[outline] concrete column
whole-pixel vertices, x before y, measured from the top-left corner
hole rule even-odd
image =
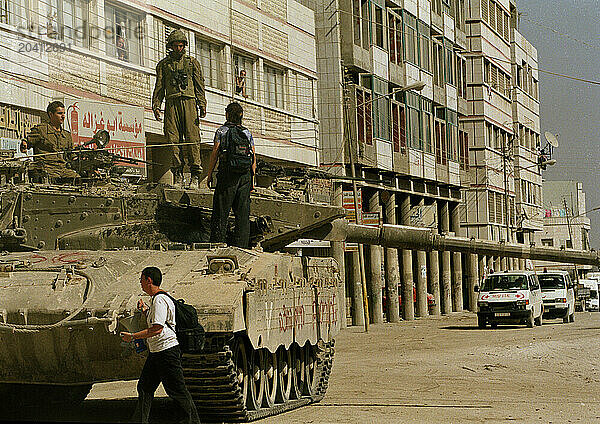
[[[417,251],[416,254],[417,265],[416,288],[416,316],[421,317],[426,317],[428,313],[427,294],[427,276],[426,251]],[[424,200],[422,197],[419,202],[419,206],[424,206]]]
[[[402,250],[402,274],[401,287],[402,309],[402,316],[404,320],[414,320],[413,288],[412,252],[413,251],[408,250]],[[401,202],[400,213],[402,225],[409,225],[410,221],[410,195],[404,195]]]
[[[341,283],[338,291],[339,301],[339,313],[341,328],[345,328],[347,324],[346,317],[346,291],[345,254],[342,242],[331,242],[331,247],[332,254],[339,266]],[[343,189],[342,184],[337,184],[335,188],[333,204],[340,207],[342,206],[342,201]]]
[[[493,265],[494,272],[498,272],[502,270],[504,270],[504,268],[502,268],[501,258],[499,257],[494,257],[494,267]]]
[[[524,270],[525,268],[525,259],[518,259],[518,269],[520,270]]]
[[[442,314],[448,314],[452,311],[451,294],[451,254],[448,250],[441,253],[442,261],[442,272],[440,296],[441,310]],[[448,234],[450,230],[450,225],[449,206],[447,201],[442,201],[441,204],[440,218],[441,230],[442,233]]]
[[[441,308],[440,305],[440,286],[439,251],[432,251],[427,253],[428,259],[427,279],[428,281],[428,290],[433,296],[435,304],[431,310],[432,315],[440,315]]]
[[[500,266],[502,271],[504,271],[508,270],[508,258],[504,257],[501,257],[500,260]]]
[[[388,322],[400,322],[398,295],[398,286],[400,282],[399,269],[398,250],[394,248],[384,248],[385,260],[385,280],[387,303],[386,301],[387,310],[385,311]],[[396,223],[396,196],[392,193],[388,193],[385,203],[385,223],[395,225]]]
[[[361,274],[359,258],[359,252],[357,251],[352,252],[352,260],[353,294],[352,298],[353,302],[352,319],[352,324],[355,326],[364,326],[364,309],[362,293],[362,289]]]
[[[474,287],[477,283],[479,274],[478,265],[478,258],[476,254],[468,254],[466,257],[467,268],[465,277],[466,281],[466,288],[468,292],[468,310],[472,312],[477,312],[477,297],[474,291]]]
[[[369,310],[370,312],[370,319],[373,324],[382,323],[383,319],[382,290],[382,268],[381,266],[383,262],[382,247],[380,246],[371,245],[369,248],[369,257],[370,267],[368,279],[367,281],[369,289],[371,302]],[[379,191],[375,190],[369,198],[369,212],[378,212],[380,219],[382,215],[382,210],[379,199]]]
[[[463,311],[463,283],[462,260],[462,254],[458,252],[452,252],[452,260],[452,301],[453,311]],[[460,210],[458,204],[453,204],[451,211],[451,229],[457,236],[461,236],[460,219]]]
[[[483,255],[479,255],[478,258],[479,262],[478,269],[478,285],[481,286],[481,284],[485,271],[486,266],[487,268],[487,257]]]

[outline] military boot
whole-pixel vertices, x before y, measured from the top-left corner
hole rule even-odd
[[[179,187],[183,187],[184,181],[184,177],[181,169],[179,168],[173,168],[171,169],[173,176],[173,186]]]
[[[191,174],[189,189],[193,190],[197,190],[199,187],[200,180],[200,176],[198,175],[193,174],[192,176]]]

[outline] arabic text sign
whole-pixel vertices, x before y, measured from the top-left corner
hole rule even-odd
[[[75,145],[80,145],[90,140],[99,130],[107,130],[110,136],[110,141],[107,147],[110,152],[128,158],[146,160],[144,121],[144,111],[142,107],[85,100],[73,100],[65,103],[67,110],[66,128],[70,130]],[[145,175],[145,163],[127,164],[130,169],[125,175]]]

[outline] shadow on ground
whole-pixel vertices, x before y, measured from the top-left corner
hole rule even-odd
[[[124,423],[131,422],[131,417],[136,405],[136,399],[102,400],[96,399],[86,400],[79,405],[55,405],[42,408],[36,407],[3,406],[0,416],[0,422],[33,422],[40,423],[72,422],[95,423]],[[172,423],[177,422],[177,410],[172,401],[166,398],[154,399],[150,420],[151,423]]]

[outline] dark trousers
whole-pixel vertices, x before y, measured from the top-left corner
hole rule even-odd
[[[148,423],[149,419],[150,411],[155,392],[161,382],[168,396],[174,400],[180,407],[184,414],[183,423],[200,423],[199,417],[191,396],[185,385],[181,360],[181,352],[178,345],[163,351],[149,354],[145,363],[137,386],[138,394],[138,400],[133,418],[134,422]]]
[[[210,241],[214,243],[225,242],[229,212],[233,209],[235,220],[235,232],[232,245],[247,249],[249,245],[250,225],[250,205],[251,173],[240,174],[226,173],[219,170],[217,177],[217,184],[213,198],[213,209],[211,219],[211,236]]]

